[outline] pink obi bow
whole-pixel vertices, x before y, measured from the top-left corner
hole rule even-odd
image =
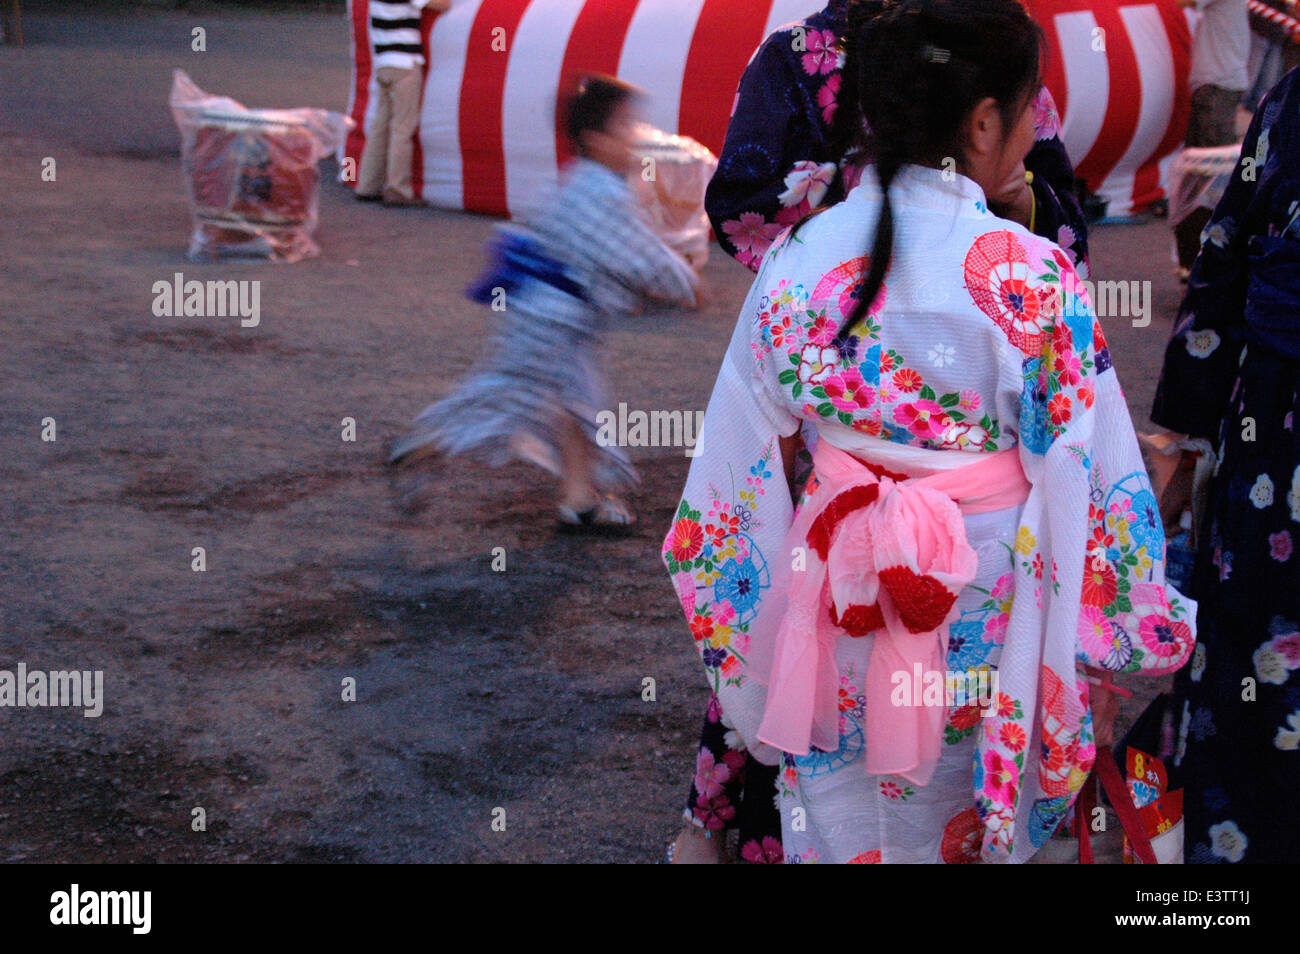
[[[1023,503],[1030,491],[1015,448],[980,456],[975,463],[915,478],[866,463],[821,439],[814,453],[815,492],[804,502],[786,538],[787,553],[806,547],[806,570],[794,570],[767,680],[769,690],[758,739],[786,752],[804,755],[813,747],[832,752],[839,748],[838,674],[834,657],[835,641],[844,633],[854,637],[876,634],[865,680],[866,773],[898,775],[920,786],[929,783],[939,757],[947,712],[944,706],[891,704],[894,673],[905,673],[910,683],[917,664],[922,672],[945,673],[949,625],[958,595],[976,578],[978,561],[966,538],[963,514],[1007,509]]]

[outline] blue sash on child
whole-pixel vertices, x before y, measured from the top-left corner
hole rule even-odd
[[[586,302],[587,296],[582,286],[570,276],[567,267],[561,262],[546,254],[539,242],[517,229],[501,229],[486,245],[490,260],[488,267],[465,291],[468,298],[482,304],[492,304],[497,288],[502,289],[508,294],[517,290],[530,279],[540,281]]]

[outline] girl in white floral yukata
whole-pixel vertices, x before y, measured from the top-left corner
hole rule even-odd
[[[705,205],[722,249],[756,273],[763,255],[784,226],[796,224],[814,209],[841,201],[858,181],[864,158],[845,152],[860,140],[861,111],[856,104],[857,87],[842,82],[851,46],[845,39],[889,5],[889,0],[830,0],[821,11],[771,33],[754,56],[741,79],[718,166],[706,192]],[[737,855],[746,862],[767,863],[782,861],[779,814],[771,794],[776,787],[777,767],[761,765],[735,745],[736,733],[728,731],[716,699],[709,697],[681,831],[668,852],[674,863],[705,863],[722,860],[730,850],[727,832],[736,831]],[[1060,244],[1081,278],[1087,278],[1087,225],[1073,193],[1074,170],[1060,137],[1060,121],[1049,90],[1041,87],[1034,102],[1035,141],[1024,161],[1026,180],[1012,181],[1008,193],[987,195],[990,210]],[[799,450],[797,473],[802,477],[810,463],[807,450]],[[807,424],[801,431],[811,446],[816,430]]]
[[[723,363],[664,557],[725,718],[757,759],[782,766],[777,792],[786,862],[1019,862],[1030,858],[1064,820],[1111,729],[1116,699],[1107,689],[1114,672],[1162,675],[1181,667],[1193,645],[1194,605],[1164,585],[1164,533],[1106,343],[1070,260],[1057,245],[989,212],[986,201],[1017,174],[1034,137],[1032,100],[1040,84],[1041,33],[1015,0],[905,0],[857,32],[845,81],[856,83],[874,164],[845,200],[781,234],[764,258]],[[796,504],[789,494],[796,434],[804,421],[817,427],[813,471]],[[983,673],[978,701],[921,688]]]

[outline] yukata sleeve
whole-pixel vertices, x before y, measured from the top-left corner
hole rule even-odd
[[[1165,357],[1151,417],[1159,426],[1218,444],[1220,421],[1227,406],[1245,342],[1244,314],[1248,282],[1247,253],[1252,231],[1247,221],[1257,185],[1254,175],[1246,175],[1241,161],[1202,234],[1203,244],[1189,276],[1188,285]],[[1261,123],[1267,111],[1268,97],[1257,110],[1243,144],[1241,156],[1254,160],[1260,156]]]
[[[1034,104],[1035,114],[1036,140],[1025,160],[1025,168],[1034,174],[1033,189],[1036,205],[1034,231],[1065,249],[1083,278],[1088,275],[1088,232],[1086,219],[1074,191],[1074,169],[1061,138],[1059,117],[1053,98],[1046,87],[1042,87]]]
[[[609,201],[596,204],[579,227],[583,233],[581,240],[602,251],[601,263],[624,286],[643,298],[691,307],[696,303],[697,277],[686,260],[669,248],[641,217],[634,203],[629,198],[624,201]]]
[[[757,729],[762,718],[767,689],[751,673],[751,653],[758,641],[767,641],[768,658],[780,623],[792,559],[781,551],[794,512],[783,470],[779,439],[798,430],[798,421],[780,399],[778,357],[765,348],[759,317],[769,300],[760,291],[761,273],[745,304],[710,397],[682,496],[661,551],[710,685],[718,697],[727,720],[757,759],[773,765],[779,753],[757,742]]]
[[[1006,542],[1010,569],[996,584],[994,596],[1011,601],[1000,662],[996,712],[984,721],[977,754],[975,795],[984,828],[983,849],[985,860],[1022,860],[1050,837],[1081,788],[1096,758],[1088,686],[1079,664],[1116,672],[1162,675],[1182,667],[1193,649],[1195,605],[1165,585],[1163,528],[1126,405],[1102,332],[1070,261],[1060,249],[1032,236],[1021,239],[1004,232],[990,242],[998,255],[985,257],[975,275],[991,275],[987,296],[972,281],[971,258],[967,260],[968,288],[1008,335],[998,402],[1030,486],[1014,539]],[[1000,295],[1005,305],[1001,314],[985,307]]]
[[[791,149],[796,144],[808,144],[818,139],[796,103],[803,84],[796,73],[789,32],[780,32],[766,40],[742,76],[717,169],[706,191],[705,207],[718,242],[726,252],[756,273],[763,256],[785,224],[777,219],[787,207],[781,197],[788,194],[787,177],[814,174],[822,178],[833,177],[834,165],[828,169],[811,162],[798,162]],[[804,183],[820,197],[826,192],[815,183]]]
[[[1074,270],[1056,249],[1042,249],[1039,255],[1030,254],[1030,271],[1037,269],[1051,323],[1045,325],[1023,362],[1018,437],[1022,464],[1032,486],[1025,519],[1016,541],[1014,560],[1026,582],[1032,579],[1036,597],[1049,606],[1048,633],[1074,633],[1078,662],[1115,672],[1163,675],[1176,670],[1189,658],[1194,639],[1193,604],[1165,583],[1165,542],[1162,524],[1124,396],[1100,326]]]

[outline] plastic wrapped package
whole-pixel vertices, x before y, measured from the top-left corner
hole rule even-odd
[[[248,109],[233,99],[209,95],[197,87],[183,70],[175,70],[170,105],[182,139],[182,161],[194,222],[188,253],[191,260],[254,259],[293,262],[320,252],[312,237],[318,220],[320,175],[318,162],[338,148],[353,123],[347,116],[326,110],[305,108],[285,110]]]
[[[638,133],[635,149],[640,160],[632,174],[632,184],[645,210],[650,225],[669,247],[683,256],[698,274],[708,259],[711,229],[704,207],[705,192],[718,164],[713,152],[692,138],[670,134],[649,125],[642,125]]]
[[[1237,169],[1242,144],[1236,143],[1221,147],[1183,148],[1174,159],[1169,172],[1169,225],[1175,227],[1199,207],[1214,210]]]

